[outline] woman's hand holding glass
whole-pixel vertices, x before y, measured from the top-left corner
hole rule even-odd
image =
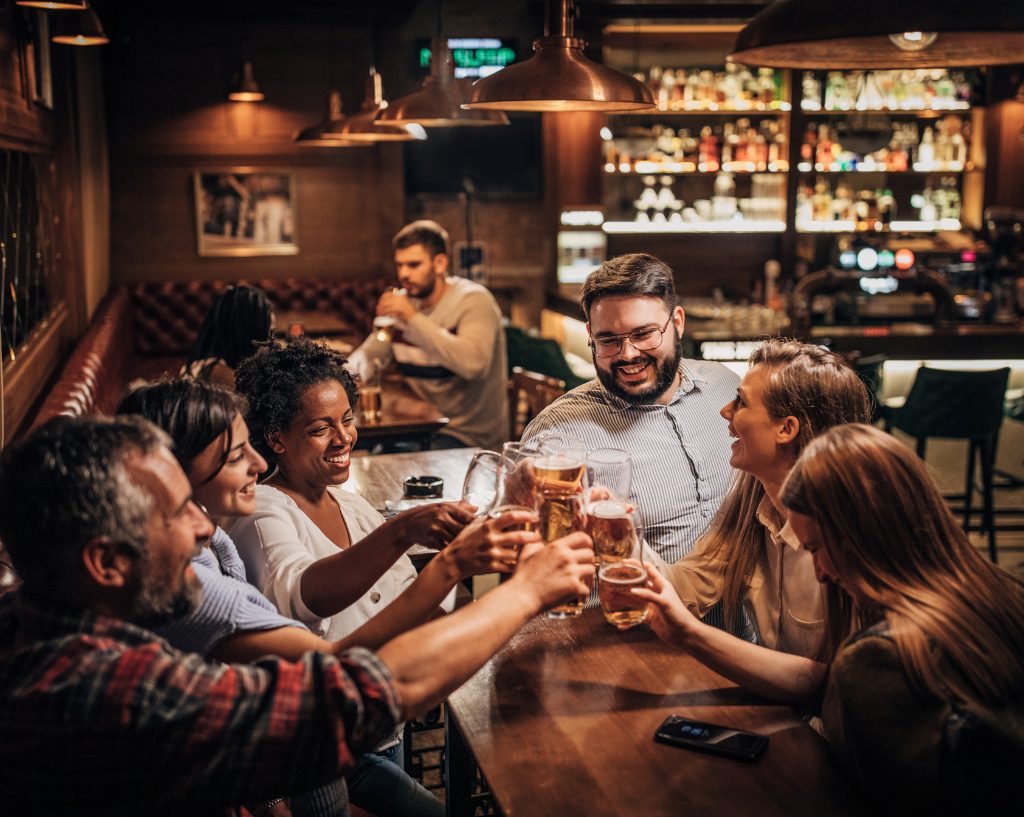
[[[646,586],[637,587],[628,591],[635,598],[647,604],[647,623],[660,639],[670,644],[685,648],[690,641],[696,628],[700,626],[700,621],[681,600],[673,587],[652,564],[646,565],[647,579]]]
[[[510,574],[514,569],[522,547],[541,541],[539,534],[530,528],[536,524],[536,515],[532,509],[511,509],[474,520],[442,552],[441,557],[450,562],[457,571],[458,579],[497,572]]]
[[[441,502],[425,504],[403,511],[384,523],[381,529],[388,528],[395,537],[408,542],[409,546],[416,544],[429,548],[442,549],[456,538],[474,518],[472,510],[463,502]]]

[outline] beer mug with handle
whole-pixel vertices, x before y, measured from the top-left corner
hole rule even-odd
[[[461,499],[477,507],[474,515],[485,516],[494,506],[498,497],[498,477],[501,454],[493,451],[479,451],[473,456],[463,482]]]

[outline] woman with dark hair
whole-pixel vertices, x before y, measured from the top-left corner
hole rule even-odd
[[[234,371],[242,360],[255,352],[257,343],[269,340],[273,325],[273,312],[265,294],[260,289],[243,285],[228,287],[214,302],[204,317],[196,342],[181,372],[184,375],[234,388]]]
[[[781,500],[802,545],[811,553],[819,580],[840,587],[852,600],[855,634],[841,646],[831,665],[822,712],[825,735],[842,763],[886,813],[905,815],[960,814],[1020,814],[1024,808],[1024,794],[1017,777],[1024,766],[1024,584],[981,557],[955,520],[923,461],[892,436],[868,425],[850,425],[829,430],[808,445],[782,487]]]
[[[870,418],[870,399],[861,379],[839,356],[822,347],[793,340],[767,339],[750,357],[750,368],[738,388],[736,398],[720,410],[734,439],[730,463],[738,471],[734,484],[693,552],[676,563],[660,567],[675,592],[663,589],[660,577],[654,580],[662,603],[674,606],[671,614],[686,626],[670,627],[656,604],[652,626],[669,639],[681,644],[714,669],[768,696],[796,703],[805,703],[819,686],[829,660],[850,628],[849,606],[844,594],[816,582],[811,556],[801,549],[778,496],[782,484],[802,449],[817,435],[831,427]],[[722,601],[728,626],[740,639],[696,620]],[[784,667],[780,674],[762,672],[761,667]]]
[[[232,539],[219,526],[193,565],[205,593],[196,611],[157,630],[173,646],[228,662],[247,662],[269,654],[296,660],[311,649],[337,654],[355,645],[376,648],[394,636],[428,619],[458,580],[472,574],[492,571],[491,552],[504,556],[504,547],[524,540],[519,534],[503,534],[496,527],[473,526],[464,530],[420,574],[405,593],[376,618],[341,638],[327,641],[298,622],[280,615],[275,606],[247,581],[247,573]],[[182,378],[136,388],[122,400],[117,413],[140,415],[165,429],[172,438],[175,455],[189,479],[195,500],[223,524],[256,511],[256,480],[268,465],[251,444],[245,419],[246,399],[225,387]],[[438,519],[459,509],[437,505],[403,513],[382,527],[382,534],[404,539],[406,547],[414,541],[436,541]],[[291,801],[295,814],[325,815],[343,812],[345,789],[332,785]],[[388,783],[421,798],[433,798],[407,777],[395,775]],[[369,756],[353,774],[377,764],[378,758]],[[444,533],[438,545],[450,538]]]
[[[433,522],[440,529],[433,533],[423,525],[397,538],[378,512],[357,494],[341,489],[349,477],[350,459],[358,435],[353,421],[358,389],[342,355],[302,337],[290,343],[268,343],[239,366],[236,387],[249,401],[248,419],[253,436],[275,468],[266,481],[256,487],[256,512],[235,522],[230,529],[251,577],[283,614],[297,618],[326,639],[339,639],[375,619],[414,579],[415,571],[405,552],[414,541],[424,545],[454,534],[473,517],[465,505],[452,505]],[[537,540],[537,535],[505,530],[532,520],[531,514],[524,512],[480,523],[490,534],[481,547],[480,560],[494,572],[510,573],[518,543]],[[398,736],[383,746],[385,768],[372,771],[382,777],[395,771],[393,761],[401,762]],[[398,813],[398,804],[362,804],[360,789],[349,776],[353,801],[375,813]],[[374,791],[380,793],[386,784],[373,783]],[[434,813],[444,809],[434,800]]]

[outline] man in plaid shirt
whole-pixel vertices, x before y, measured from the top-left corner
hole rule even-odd
[[[24,442],[5,449],[0,465],[0,536],[23,583],[0,600],[0,789],[13,813],[39,815],[107,815],[216,814],[243,803],[304,791],[334,778],[390,732],[399,720],[426,710],[466,679],[531,616],[581,591],[593,571],[589,538],[576,533],[552,547],[526,546],[515,577],[472,606],[393,639],[376,654],[354,648],[340,659],[312,652],[296,663],[270,658],[245,666],[217,664],[174,650],[144,627],[190,609],[201,591],[189,561],[214,528],[191,496],[190,486],[158,428],[132,419],[57,418]]]

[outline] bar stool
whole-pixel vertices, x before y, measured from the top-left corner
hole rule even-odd
[[[964,529],[969,529],[975,483],[974,479],[976,459],[979,452],[982,477],[982,530],[987,531],[990,557],[993,562],[997,561],[993,504],[993,471],[999,432],[1003,417],[1003,403],[1010,372],[1009,368],[987,371],[953,371],[920,367],[906,401],[901,407],[880,406],[880,412],[887,432],[898,428],[916,439],[917,455],[924,459],[927,437],[969,440],[964,498]]]

